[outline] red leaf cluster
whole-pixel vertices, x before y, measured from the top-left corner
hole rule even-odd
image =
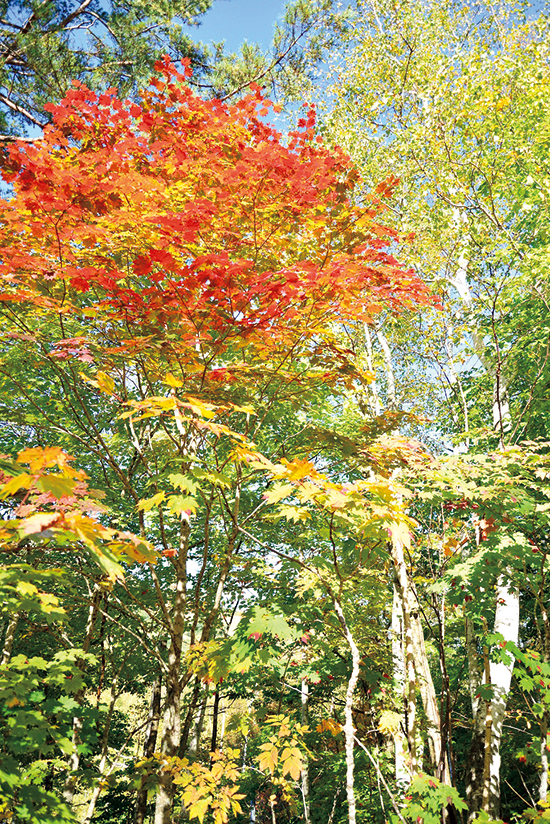
[[[314,111],[310,111],[286,143],[275,129],[260,118],[271,105],[257,89],[234,105],[199,98],[186,84],[167,59],[156,66],[161,73],[141,95],[140,103],[119,99],[114,89],[99,95],[77,84],[59,106],[49,106],[54,121],[37,143],[13,143],[2,159],[3,178],[13,186],[14,197],[0,202],[0,298],[63,313],[92,310],[117,330],[118,352],[130,348],[135,338],[163,339],[169,330],[181,351],[207,346],[219,353],[235,342],[275,348],[313,337],[337,319],[368,319],[383,308],[402,309],[430,299],[425,288],[412,272],[401,269],[389,250],[397,235],[378,223],[380,208],[375,195],[361,208],[351,202],[359,177],[342,151],[325,148],[314,135]],[[89,358],[84,342],[60,341],[54,357]]]

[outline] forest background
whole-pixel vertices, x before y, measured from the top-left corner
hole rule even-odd
[[[287,6],[268,52],[246,43],[238,55],[198,41],[207,0],[149,3],[5,2],[0,17],[0,127],[2,147],[0,397],[2,603],[0,820],[18,822],[264,821],[269,823],[543,821],[549,818],[550,617],[548,612],[549,410],[549,16],[546,4],[393,2],[338,5],[326,0],[299,0]]]

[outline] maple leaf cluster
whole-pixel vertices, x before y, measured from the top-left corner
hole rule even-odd
[[[137,102],[119,99],[114,89],[99,95],[77,83],[60,104],[49,106],[54,121],[38,142],[11,144],[2,157],[2,175],[13,187],[14,197],[0,202],[0,299],[62,314],[84,314],[108,323],[121,351],[135,351],[145,338],[152,345],[171,335],[171,345],[190,360],[201,345],[219,354],[232,345],[255,344],[259,353],[267,347],[286,347],[298,338],[309,339],[337,318],[369,319],[384,306],[399,309],[430,300],[424,285],[409,271],[402,270],[387,248],[397,234],[379,224],[377,194],[362,208],[351,204],[358,177],[347,155],[324,146],[314,132],[314,111],[309,111],[285,143],[278,132],[262,119],[272,106],[257,89],[233,105],[199,98],[186,84],[186,79],[166,60],[156,65],[159,72]],[[54,357],[92,360],[85,339],[60,341]],[[228,378],[217,369],[212,379]]]
[[[38,543],[53,540],[61,547],[85,546],[112,582],[123,574],[120,559],[126,562],[156,561],[156,553],[148,542],[128,532],[118,532],[103,525],[98,517],[105,509],[99,501],[102,493],[88,488],[86,473],[71,467],[72,458],[59,447],[25,449],[18,454],[17,461],[2,460],[3,466],[10,473],[0,470],[0,501],[17,499],[8,520],[0,519],[0,552],[17,551],[29,538]]]

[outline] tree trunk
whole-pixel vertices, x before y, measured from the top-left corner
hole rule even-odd
[[[472,737],[468,757],[468,773],[466,781],[465,795],[469,810],[468,822],[472,822],[482,808],[483,798],[485,755],[485,737],[487,709],[487,702],[479,699],[477,712],[473,719],[473,726]]]
[[[212,754],[216,751],[218,734],[218,719],[219,715],[220,693],[220,685],[217,683],[214,695],[213,710],[212,733],[210,750]]]
[[[426,652],[424,635],[419,613],[414,607],[411,616],[411,626],[415,664],[417,675],[417,684],[422,698],[422,702],[428,725],[428,741],[431,760],[434,774],[436,773],[441,764],[441,780],[445,783],[450,783],[448,760],[442,749],[441,720],[439,708],[432,676]]]
[[[301,778],[301,786],[303,802],[304,816],[303,815],[305,824],[311,824],[310,811],[310,796],[309,773],[309,764],[306,756],[304,754]],[[301,721],[302,725],[308,725],[309,687],[307,677],[303,677],[301,683]]]
[[[177,756],[180,750],[181,738],[181,725],[180,710],[182,689],[190,679],[190,674],[186,680],[181,679],[181,663],[187,601],[186,596],[187,576],[186,572],[187,556],[190,527],[188,519],[182,518],[179,552],[174,564],[177,572],[176,591],[171,619],[171,640],[168,658],[168,671],[166,677],[166,699],[163,720],[163,732],[161,744],[161,753],[169,757]],[[213,605],[203,624],[200,641],[204,644],[208,641],[218,615],[225,585],[232,563],[236,540],[239,533],[238,522],[240,507],[240,476],[238,472],[234,503],[231,515],[233,528],[229,538],[227,552],[222,563]],[[162,771],[159,777],[159,785],[156,802],[154,824],[170,824],[174,793],[174,786],[170,772]],[[194,636],[196,616],[191,629]]]
[[[469,766],[467,775],[465,793],[470,814],[469,821],[482,808],[484,764],[485,730],[485,721],[487,710],[487,703],[480,698],[480,691],[483,681],[483,672],[481,668],[474,623],[467,613],[464,617],[465,629],[465,639],[469,677],[469,688],[472,711],[473,726],[468,761]]]
[[[101,757],[98,768],[99,774],[99,778],[96,785],[93,790],[88,806],[85,818],[82,824],[90,824],[95,811],[96,804],[103,788],[101,779],[104,778],[106,770],[108,757],[108,739],[113,715],[116,703],[119,693],[117,689],[118,685],[118,673],[116,673],[111,680],[111,692],[108,712],[104,723],[102,739],[102,750]]]
[[[197,677],[194,687],[186,718],[181,740],[179,753],[180,757],[184,757],[187,751],[191,757],[196,757],[200,748],[200,741],[202,729],[204,722],[209,691],[208,686],[203,689],[203,694],[197,715],[197,706],[199,702],[201,682]],[[194,720],[194,725],[192,734],[189,741],[190,728]]]
[[[387,384],[386,388],[387,394],[387,405],[390,410],[397,410],[397,404],[395,374],[393,369],[392,354],[387,339],[380,329],[376,329],[376,335],[383,352]]]
[[[546,600],[547,596],[547,574],[545,569],[547,561],[546,554],[541,561],[541,572],[540,583],[537,589],[534,589],[534,594],[542,620],[543,663],[547,665],[550,659],[550,617],[548,612]],[[545,707],[540,722],[540,756],[541,760],[539,790],[539,800],[546,803],[548,799],[549,769],[548,746],[548,736],[549,712]]]
[[[511,661],[506,664],[500,661],[490,663],[490,670],[491,683],[493,688],[493,698],[491,702],[492,727],[491,736],[491,750],[489,800],[489,811],[493,818],[498,818],[500,813],[500,745],[502,730],[515,660],[508,652]],[[497,585],[496,593],[497,603],[495,615],[494,632],[502,634],[505,641],[509,641],[517,645],[519,634],[519,622],[520,612],[519,593],[512,591],[500,580]]]
[[[6,630],[5,635],[1,661],[0,662],[0,666],[7,666],[10,660],[13,648],[17,626],[22,613],[18,612],[10,616]]]
[[[392,646],[393,680],[395,691],[402,701],[406,701],[405,680],[405,664],[403,638],[403,614],[401,601],[395,582],[393,588],[392,613]],[[395,762],[395,777],[396,783],[400,790],[404,791],[410,782],[410,776],[406,764],[405,741],[404,729],[406,728],[406,717],[403,713],[402,722],[393,735],[395,752],[394,756]]]
[[[80,741],[80,732],[82,727],[82,723],[81,719],[75,716],[73,719],[72,742],[73,746],[73,751],[70,756],[68,765],[69,769],[63,792],[63,797],[67,804],[72,805],[76,788],[77,774],[80,762],[80,754],[78,748]],[[88,616],[85,633],[82,646],[83,652],[88,652],[91,643],[100,602],[102,595],[102,591],[97,586],[93,592],[89,607]],[[84,690],[80,690],[75,696],[75,700],[81,705],[84,698]],[[76,663],[84,670],[84,664],[81,660]]]
[[[367,364],[369,372],[372,374],[373,378],[367,387],[368,408],[360,411],[366,412],[369,418],[376,417],[381,414],[381,404],[378,392],[376,378],[375,379],[376,371],[374,366],[373,355],[372,338],[368,324],[364,323],[364,331],[367,354]],[[359,402],[360,409],[363,405]]]
[[[416,740],[417,731],[416,716],[416,672],[415,668],[411,602],[409,581],[404,559],[402,543],[398,540],[393,540],[392,558],[394,566],[395,584],[401,603],[403,622],[403,627],[405,670],[405,702],[406,726],[408,749],[408,761],[407,765],[411,778],[417,774],[418,770],[417,745]]]
[[[347,623],[339,599],[334,599],[335,610],[352,655],[352,671],[348,683],[345,702],[345,723],[344,727],[345,739],[346,771],[346,786],[348,805],[348,824],[356,824],[356,807],[354,787],[354,736],[355,730],[353,724],[353,698],[359,676],[360,662],[360,653]]]
[[[545,710],[540,721],[540,751],[541,765],[540,772],[539,795],[539,801],[546,803],[548,799],[548,718],[548,712]]]
[[[143,757],[146,759],[152,758],[156,748],[158,729],[160,719],[161,699],[161,685],[162,677],[160,672],[153,683],[149,710],[148,723],[145,734],[145,738],[143,750]],[[147,811],[147,788],[143,786],[144,782],[142,779],[142,785],[138,791],[134,811],[134,824],[144,824]]]
[[[181,700],[181,686],[180,679],[183,641],[185,629],[187,566],[187,553],[190,528],[188,518],[182,517],[180,536],[180,548],[174,563],[176,574],[176,587],[171,620],[170,645],[168,655],[168,669],[166,675],[166,695],[163,719],[163,730],[160,750],[162,754],[170,758],[178,755],[181,733],[180,704]],[[167,770],[161,770],[159,777],[159,783],[155,811],[154,824],[171,824],[174,789],[172,774]]]
[[[473,820],[477,812],[484,809],[494,818],[498,818],[500,810],[500,742],[515,658],[510,655],[510,663],[489,662],[487,651],[485,671],[482,676],[472,623],[466,617],[466,641],[470,672],[470,688],[474,723],[469,758],[469,772],[466,784],[466,799],[469,809],[469,821]],[[517,644],[519,632],[519,595],[508,588],[500,579],[496,589],[496,603],[494,632],[502,634],[504,640]],[[488,678],[493,691],[492,701],[488,702],[476,697],[480,686],[487,683]]]

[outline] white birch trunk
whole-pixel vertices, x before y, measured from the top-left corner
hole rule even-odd
[[[341,626],[352,655],[352,671],[347,685],[345,704],[345,724],[343,730],[345,734],[346,778],[346,787],[348,806],[348,824],[356,824],[356,806],[354,786],[354,750],[355,730],[353,724],[353,699],[359,675],[360,663],[360,655],[359,650],[346,621],[341,605],[338,600],[334,598],[334,606]]]
[[[376,329],[376,334],[383,353],[385,366],[387,385],[387,394],[388,408],[394,411],[397,407],[396,387],[395,380],[395,374],[393,368],[391,349],[385,336],[380,329]]]
[[[496,818],[499,812],[500,802],[500,742],[514,662],[513,656],[509,665],[501,662],[490,664],[490,679],[493,690],[493,697],[489,707],[486,702],[471,700],[474,713],[474,730],[473,753],[476,749],[475,739],[481,735],[482,720],[477,716],[483,708],[491,722],[490,735],[490,759],[488,773],[484,768],[482,796],[487,801],[490,814]],[[493,335],[496,358],[487,356],[485,342],[475,327],[471,332],[474,349],[487,374],[493,379],[493,396],[492,411],[493,427],[503,449],[506,435],[511,431],[511,416],[507,385],[503,369],[504,363],[495,331]],[[502,579],[497,582],[494,633],[502,633],[504,639],[517,643],[519,631],[519,594],[510,590]],[[460,256],[458,269],[451,283],[457,290],[466,308],[471,309],[473,300],[468,281],[468,264],[467,249]],[[468,625],[466,642],[469,658],[471,691],[479,677],[480,667],[474,660],[477,656],[474,638],[468,639]],[[468,791],[471,797],[470,813],[478,809],[479,787],[474,786],[479,780],[479,768],[474,766],[478,776],[471,772]]]
[[[0,666],[7,666],[11,658],[16,631],[21,613],[18,612],[10,616],[6,630]]]
[[[392,644],[393,680],[395,692],[405,701],[405,664],[403,640],[403,615],[401,602],[395,584],[393,589],[391,637]],[[395,778],[397,787],[403,791],[410,782],[410,776],[406,764],[405,740],[404,730],[407,723],[404,714],[399,728],[394,733],[395,761]]]
[[[376,417],[381,414],[381,405],[377,387],[373,357],[372,339],[369,327],[365,322],[364,327],[365,340],[367,349],[367,363],[369,371],[373,376],[373,380],[369,387],[369,393],[371,401],[372,414]]]
[[[417,747],[416,698],[416,675],[411,615],[411,608],[410,589],[406,567],[404,559],[402,543],[398,540],[394,540],[392,554],[395,578],[395,586],[401,602],[403,625],[403,638],[405,673],[404,686],[404,692],[406,719],[406,732],[408,747],[407,767],[411,778],[417,774],[418,770]]]
[[[499,661],[490,663],[490,676],[493,689],[493,698],[491,702],[491,712],[492,718],[489,799],[490,814],[495,818],[499,818],[500,806],[500,745],[503,724],[514,664],[514,658],[510,655],[510,663]],[[519,594],[510,590],[502,581],[498,582],[496,593],[497,603],[495,614],[494,632],[502,634],[505,641],[510,641],[517,645],[519,634]]]
[[[305,824],[311,824],[310,809],[310,792],[309,769],[309,763],[307,758],[304,754],[301,778],[301,786],[303,802],[304,816],[304,820]],[[301,721],[302,725],[308,725],[309,693],[309,686],[307,677],[303,677],[301,683]]]
[[[548,738],[549,718],[549,712],[545,709],[540,720],[540,753],[541,761],[539,791],[539,800],[543,802],[548,802],[549,776]],[[544,653],[543,660],[546,665],[550,659],[550,619],[547,607],[545,602],[546,588],[546,575],[543,575],[539,589],[536,597],[543,623]]]
[[[545,710],[540,722],[540,753],[541,763],[539,789],[539,801],[545,803],[548,801],[548,772],[549,768],[548,749],[548,714]]]

